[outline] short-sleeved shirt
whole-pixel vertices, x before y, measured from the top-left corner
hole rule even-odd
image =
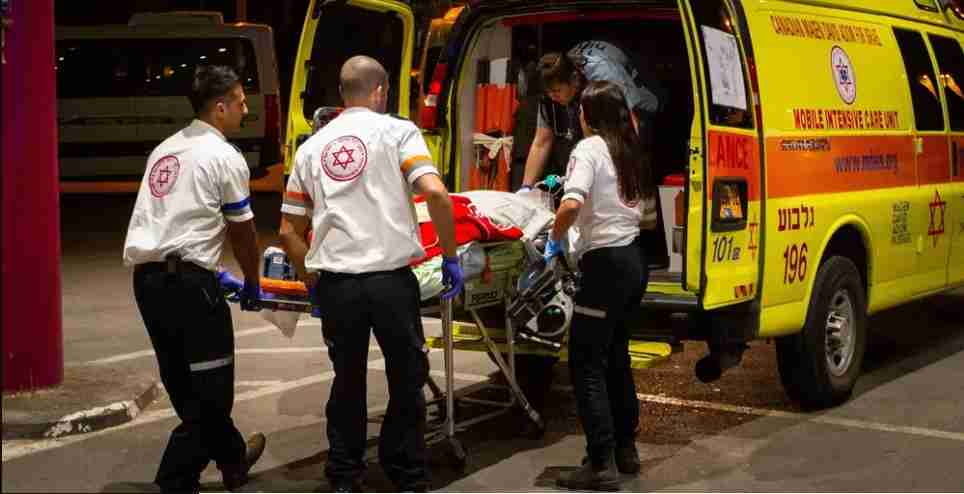
[[[578,239],[575,245],[575,254],[577,259],[587,252],[596,249],[606,247],[618,247],[628,245],[640,234],[640,223],[645,213],[655,210],[655,197],[631,203],[625,202],[619,192],[618,177],[607,144],[600,136],[592,136],[580,141],[572,153],[569,163],[563,200],[572,199],[582,203],[574,228],[578,229]]]
[[[200,120],[194,120],[190,125],[164,141],[150,154],[129,225],[123,253],[124,263],[129,266],[150,262],[162,261],[171,254],[210,270],[215,270],[221,260],[227,221],[242,222],[254,218],[250,205],[249,183],[250,171],[242,154],[214,127]]]
[[[305,261],[306,269],[343,273],[364,273],[397,269],[424,256],[412,202],[412,185],[425,174],[438,174],[420,131],[412,122],[358,107],[347,109],[311,137],[298,149],[282,207],[283,213],[310,217],[314,234]]]

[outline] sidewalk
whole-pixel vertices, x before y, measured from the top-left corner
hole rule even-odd
[[[63,384],[53,388],[36,391],[4,394],[2,398],[2,439],[32,439],[53,438],[82,433],[86,433],[122,424],[132,420],[158,397],[161,389],[156,369],[149,372],[118,364],[105,365],[86,365],[65,367]]]

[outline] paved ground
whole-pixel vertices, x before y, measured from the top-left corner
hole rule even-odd
[[[697,383],[691,366],[704,350],[691,343],[665,367],[637,374],[642,406],[643,434],[637,439],[644,470],[638,478],[626,478],[625,490],[744,491],[960,491],[964,486],[964,406],[964,326],[961,315],[964,292],[918,303],[874,317],[866,370],[852,401],[821,414],[800,413],[783,395],[775,369],[773,345],[756,342],[742,365],[711,385]],[[268,436],[268,448],[245,491],[317,492],[328,489],[322,474],[326,451],[323,408],[332,376],[316,320],[305,321],[292,340],[282,336],[255,314],[235,312],[238,359],[236,421],[244,433],[262,429]],[[90,197],[63,196],[63,245],[65,358],[71,366],[137,373],[155,372],[150,345],[132,301],[129,273],[120,265],[120,251],[132,196]],[[129,424],[98,432],[55,440],[3,442],[3,492],[155,492],[150,483],[168,433],[177,422],[163,396]],[[443,450],[436,448],[433,488],[452,491],[552,490],[557,474],[580,461],[583,445],[565,370],[558,367],[548,401],[549,430],[541,440],[522,437],[524,420],[514,415],[476,426],[460,435],[470,452],[468,467],[461,473],[441,463]],[[475,386],[495,369],[484,355],[458,354],[459,387]],[[387,401],[379,351],[371,350],[368,406],[375,417]],[[259,196],[254,205],[268,242],[276,226],[277,196]],[[367,489],[374,491],[392,489],[373,462]],[[212,466],[205,475],[205,490],[223,490]],[[433,370],[441,369],[440,353],[432,354]],[[374,419],[368,432],[374,438],[379,426]],[[437,332],[438,325],[428,320],[427,329]]]

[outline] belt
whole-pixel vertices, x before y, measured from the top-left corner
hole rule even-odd
[[[194,263],[189,261],[183,261],[180,257],[171,255],[167,257],[165,261],[159,262],[151,262],[139,264],[135,267],[135,270],[147,273],[164,272],[171,274],[191,273],[208,274],[214,274],[213,272]]]

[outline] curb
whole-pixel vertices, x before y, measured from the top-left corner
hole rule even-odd
[[[53,422],[29,423],[3,423],[2,439],[49,439],[92,432],[123,424],[132,420],[145,408],[155,401],[159,395],[161,387],[157,381],[154,381],[134,399],[122,401],[69,414]]]

